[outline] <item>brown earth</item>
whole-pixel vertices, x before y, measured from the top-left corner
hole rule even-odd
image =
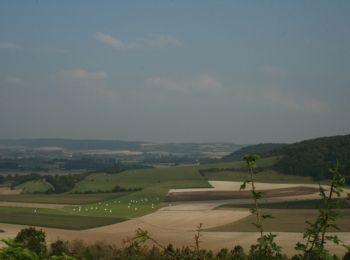
[[[179,205],[162,208],[155,212],[144,216],[120,223],[97,228],[79,231],[67,230],[48,228],[42,228],[47,234],[48,242],[53,241],[59,238],[67,240],[82,239],[87,242],[104,241],[121,246],[126,238],[133,236],[134,232],[138,227],[149,231],[152,236],[163,245],[170,243],[177,247],[192,245],[194,244],[194,232],[199,223],[203,223],[203,228],[205,229],[230,223],[248,216],[251,213],[245,209],[231,209],[213,210],[217,207],[229,201],[227,200],[204,202],[183,202]],[[200,247],[217,251],[224,247],[231,248],[238,244],[242,246],[247,250],[254,243],[258,237],[258,233],[254,232],[203,232]],[[279,186],[275,184],[257,184],[258,189],[262,190],[270,196],[270,201],[281,201],[293,199],[310,198],[317,196],[317,185],[305,185],[289,184]],[[277,242],[283,247],[283,251],[290,255],[295,253],[294,247],[296,242],[302,240],[302,233],[276,232],[277,236]],[[13,237],[25,226],[6,224],[0,224],[0,228],[6,232],[0,233],[0,238],[6,238]],[[221,188],[221,192],[227,192],[230,186],[234,185],[238,188],[233,192],[238,192],[239,187],[238,183],[226,182],[220,182]],[[329,245],[329,249],[334,253],[342,256],[346,250],[341,246]],[[338,237],[346,244],[350,244],[350,232],[346,233],[337,232]],[[228,202],[237,201],[240,199],[232,199]],[[201,192],[208,192],[208,190],[198,190]],[[219,187],[215,191],[220,191]]]
[[[197,201],[218,200],[241,199],[251,199],[252,195],[250,191],[237,191],[217,190],[212,190],[201,191],[179,192],[169,192],[164,200],[168,202],[187,201]],[[263,192],[264,198],[283,197],[305,195],[312,194],[318,192],[318,189],[313,187],[295,186],[297,187],[284,188],[265,190]]]
[[[0,195],[15,195],[20,194],[22,190],[20,189],[11,189],[8,187],[0,187]]]

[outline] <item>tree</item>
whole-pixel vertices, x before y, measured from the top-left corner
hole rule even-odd
[[[24,260],[38,260],[40,259],[37,254],[36,254],[28,249],[23,247],[22,245],[12,240],[2,240],[6,245],[6,246],[0,249],[0,259],[13,260],[19,260],[17,259]]]
[[[21,230],[16,236],[14,241],[22,245],[31,251],[35,252],[38,256],[43,257],[45,256],[47,251],[45,239],[46,235],[44,231],[35,229],[34,227],[29,227]]]

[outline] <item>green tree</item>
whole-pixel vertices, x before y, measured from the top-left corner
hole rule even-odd
[[[0,259],[13,260],[40,260],[39,256],[33,252],[28,249],[23,247],[23,245],[15,242],[16,241],[10,240],[2,240],[5,244],[6,246],[0,249]]]
[[[20,244],[31,251],[35,252],[38,256],[42,257],[46,256],[47,251],[45,238],[46,240],[46,235],[44,231],[35,229],[34,227],[29,227],[23,229],[19,232],[15,238],[15,242]]]

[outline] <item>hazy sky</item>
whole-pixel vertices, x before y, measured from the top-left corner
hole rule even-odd
[[[164,142],[195,141],[223,141],[239,143],[272,142],[289,142],[320,136],[350,133],[350,1],[289,1],[173,0],[143,1],[35,0],[31,1],[1,0],[0,8],[0,138],[27,138],[52,137],[139,140]]]

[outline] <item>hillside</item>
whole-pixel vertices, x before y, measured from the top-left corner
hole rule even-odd
[[[282,147],[287,146],[287,144],[279,143],[263,143],[259,144],[246,146],[233,152],[230,154],[222,158],[223,161],[240,161],[247,154],[264,154],[269,153],[274,150]]]
[[[350,135],[339,136],[325,137],[307,140],[292,144],[272,143],[265,143],[243,147],[222,158],[221,161],[227,162],[230,161],[239,161],[247,154],[259,154],[262,158],[267,157],[272,157],[279,158],[273,166],[271,166],[271,170],[291,175],[305,176],[309,176],[317,180],[327,179],[329,177],[329,173],[328,169],[338,161],[340,165],[340,169],[343,175],[346,176],[348,185],[350,182]]]
[[[300,142],[277,148],[270,152],[264,155],[282,156],[280,160],[274,166],[276,170],[289,174],[303,176],[311,176],[316,179],[323,179],[328,177],[328,169],[338,161],[340,165],[340,169],[343,175],[347,176],[347,181],[349,184],[350,174],[350,135],[340,136],[326,137],[308,140]]]

